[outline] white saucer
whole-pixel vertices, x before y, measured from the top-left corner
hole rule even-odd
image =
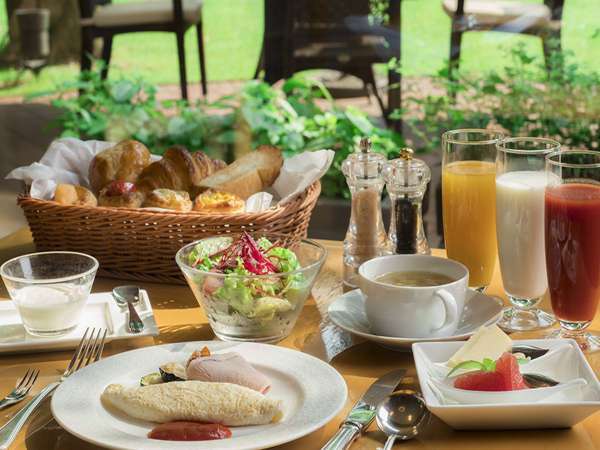
[[[383,336],[372,334],[364,308],[364,296],[360,290],[356,289],[342,295],[332,302],[328,309],[329,319],[339,327],[353,334],[393,349],[410,350],[413,343],[422,342],[447,341],[462,340],[466,339],[476,332],[481,326],[495,323],[501,318],[503,306],[502,300],[496,297],[489,296],[470,289],[468,291],[464,310],[456,334],[452,336],[431,338],[404,338]]]

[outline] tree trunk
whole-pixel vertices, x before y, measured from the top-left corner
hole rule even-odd
[[[20,41],[19,32],[15,15],[15,10],[22,8],[45,8],[50,10],[50,55],[47,64],[58,64],[78,60],[80,44],[79,15],[78,0],[6,0],[6,6],[8,21],[9,44],[0,52],[0,66],[18,66],[20,61]]]

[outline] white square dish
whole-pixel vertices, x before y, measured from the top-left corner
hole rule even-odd
[[[79,326],[66,335],[54,337],[38,337],[29,335],[23,326],[19,315],[13,302],[9,300],[0,302],[0,354],[53,351],[71,349],[77,346],[87,327],[98,327],[107,329],[106,343],[115,340],[138,338],[145,336],[157,336],[159,332],[155,319],[151,303],[148,294],[145,290],[141,290],[140,302],[136,305],[136,309],[144,324],[144,328],[141,333],[133,334],[127,330],[127,314],[117,306],[110,292],[104,292],[90,294],[83,311]]]
[[[427,406],[430,411],[453,428],[461,430],[478,429],[482,430],[505,429],[531,429],[571,427],[600,409],[600,384],[592,369],[575,341],[562,339],[515,340],[514,345],[532,345],[552,350],[560,346],[569,346],[571,364],[565,364],[556,368],[560,379],[580,377],[587,381],[587,386],[576,394],[565,393],[561,396],[555,396],[535,402],[530,401],[477,404],[443,404],[428,383],[429,372],[428,367],[430,363],[444,363],[465,343],[459,342],[444,342],[416,343],[412,345],[413,354],[422,393]]]

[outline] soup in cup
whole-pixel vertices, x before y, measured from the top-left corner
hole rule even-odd
[[[456,332],[464,307],[469,278],[468,269],[460,263],[445,258],[423,255],[391,255],[375,258],[364,263],[359,268],[359,284],[365,298],[366,314],[373,332],[383,336],[410,338],[424,338],[452,336]]]

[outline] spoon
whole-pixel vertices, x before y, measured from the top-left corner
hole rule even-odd
[[[512,346],[512,353],[521,353],[530,358],[531,359],[535,359],[540,357],[546,354],[550,350],[535,346],[527,345],[521,345],[517,346]]]
[[[552,387],[561,383],[553,379],[544,375],[535,373],[527,373],[522,375],[523,378],[527,384],[531,388],[535,388]]]
[[[424,401],[420,395],[414,391],[410,390],[399,390],[390,395],[379,404],[376,414],[376,420],[379,427],[388,437],[383,450],[390,450],[397,439],[404,440],[408,440],[414,438],[419,432],[429,421],[430,413],[426,407]]]
[[[128,285],[124,286],[115,287],[112,292],[113,297],[119,306],[127,305],[129,313],[128,328],[131,333],[139,333],[144,329],[144,325],[133,305],[140,301],[140,288],[137,286]]]

